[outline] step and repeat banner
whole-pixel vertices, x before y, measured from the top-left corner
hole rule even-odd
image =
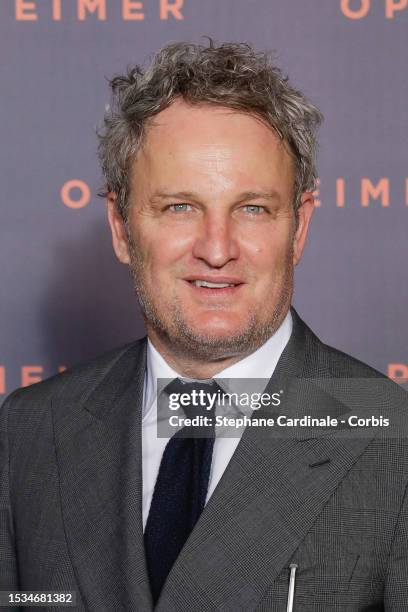
[[[1,141],[0,340],[0,399],[19,386],[31,384],[144,334],[143,326],[127,269],[116,261],[111,246],[104,201],[96,195],[103,184],[96,157],[96,131],[109,100],[108,79],[136,63],[143,63],[160,47],[172,41],[204,42],[204,34],[221,41],[251,42],[260,50],[272,50],[276,62],[324,113],[318,159],[319,179],[316,191],[316,209],[304,258],[297,270],[294,306],[321,339],[359,358],[405,385],[408,378],[408,172],[407,161],[408,93],[407,70],[408,44],[408,0],[99,0],[0,0]]]

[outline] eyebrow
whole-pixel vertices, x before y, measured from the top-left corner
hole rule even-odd
[[[258,199],[275,200],[281,200],[281,196],[278,191],[273,190],[271,191],[249,191],[241,192],[236,198],[238,202]],[[164,191],[160,192],[156,192],[152,194],[151,199],[167,198],[195,200],[196,201],[200,199],[199,194],[187,191],[175,192],[169,192]]]

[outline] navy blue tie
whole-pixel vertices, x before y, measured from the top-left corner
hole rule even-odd
[[[185,427],[176,433],[166,445],[162,458],[154,490],[144,534],[146,559],[153,601],[156,603],[168,575],[184,544],[195,525],[204,507],[206,498],[210,473],[214,440],[214,425],[205,430],[189,427]],[[200,381],[187,383],[175,378],[162,393],[189,393],[202,390],[215,394],[220,388],[215,382],[205,383]],[[205,405],[200,404],[199,410],[183,408],[186,416],[192,417],[205,412],[207,416],[214,417],[214,410],[208,412]]]

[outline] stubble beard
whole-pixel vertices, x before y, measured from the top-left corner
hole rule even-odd
[[[215,335],[199,333],[190,326],[185,319],[182,307],[177,299],[170,304],[165,317],[159,312],[149,291],[145,278],[145,267],[142,255],[134,243],[132,237],[128,235],[130,262],[130,270],[134,286],[146,326],[154,331],[173,354],[196,361],[215,361],[239,355],[247,355],[253,352],[267,341],[280,326],[288,310],[292,299],[294,282],[293,248],[289,249],[285,264],[285,271],[276,305],[267,321],[261,320],[258,313],[251,313],[245,329],[233,335],[226,337],[219,337]]]

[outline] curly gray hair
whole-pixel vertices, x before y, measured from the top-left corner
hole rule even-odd
[[[110,192],[116,193],[118,209],[125,221],[128,216],[130,173],[150,118],[159,113],[180,97],[190,104],[208,103],[232,108],[256,116],[271,126],[283,141],[287,143],[295,161],[294,210],[298,209],[302,192],[314,189],[316,178],[315,156],[316,152],[316,132],[323,118],[319,110],[307,100],[301,92],[293,88],[279,69],[272,65],[267,53],[256,52],[251,45],[244,43],[224,43],[217,46],[210,37],[208,46],[184,42],[168,44],[156,53],[151,64],[145,71],[137,65],[128,69],[127,74],[114,77],[110,82],[112,101],[105,114],[103,127],[98,133],[99,142],[98,153],[105,180],[105,188],[99,195],[105,196]]]

